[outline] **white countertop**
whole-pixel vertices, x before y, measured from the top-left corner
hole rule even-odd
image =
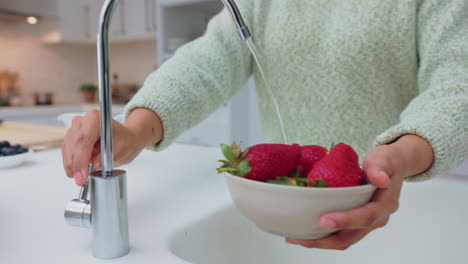
[[[61,115],[64,114],[80,115],[92,109],[100,109],[98,104],[78,104],[76,105],[55,105],[12,107],[0,107],[0,119],[9,121],[13,121],[25,123],[29,123],[46,125],[63,126],[61,122],[56,119]],[[124,105],[114,104],[112,107],[112,111],[115,116],[122,113],[124,109]]]
[[[64,209],[68,201],[78,196],[79,189],[72,180],[66,178],[62,167],[61,154],[59,148],[34,154],[32,160],[18,168],[0,170],[2,181],[0,188],[0,263],[105,263],[106,261],[93,259],[90,252],[91,236],[88,230],[66,225],[63,217]],[[211,178],[219,183],[223,180],[215,171],[217,160],[220,154],[219,149],[181,145],[175,145],[163,153],[144,152],[130,165],[121,167],[127,171],[128,195],[129,231],[131,251],[126,257],[110,261],[114,263],[175,263],[186,263],[170,254],[167,244],[169,234],[188,221],[228,200],[227,189],[219,189],[208,194],[221,198],[202,208],[197,208],[195,198],[203,198],[193,186],[201,184],[210,185]]]
[[[90,248],[91,236],[88,230],[67,226],[63,218],[64,208],[68,201],[77,197],[79,191],[72,180],[65,177],[63,173],[60,149],[34,153],[31,161],[19,168],[0,170],[0,263],[38,263],[81,263],[159,263],[163,264],[188,263],[175,256],[172,251],[197,263],[217,263],[214,261],[200,261],[200,254],[212,254],[211,249],[227,259],[218,263],[263,263],[250,260],[250,254],[262,254],[261,250],[242,255],[251,245],[249,241],[234,243],[235,246],[220,252],[224,244],[210,239],[233,240],[243,232],[255,242],[257,238],[272,241],[259,246],[270,254],[293,253],[299,256],[310,255],[310,263],[413,263],[436,264],[445,263],[456,264],[468,263],[468,179],[449,177],[445,179],[436,179],[423,183],[405,184],[402,192],[400,209],[392,218],[388,226],[371,234],[361,242],[344,252],[300,248],[287,245],[279,238],[267,235],[248,224],[248,228],[242,226],[225,236],[227,226],[210,224],[230,214],[230,198],[222,177],[216,173],[217,161],[221,155],[219,149],[175,144],[165,151],[158,153],[145,151],[131,164],[123,167],[127,172],[129,217],[130,253],[122,258],[111,260],[97,260],[92,257]],[[243,224],[244,219],[234,217],[235,221],[230,225]],[[227,260],[230,254],[237,255],[238,261]],[[307,263],[299,258],[286,263]],[[198,227],[208,228],[206,232],[197,232]],[[187,243],[195,252],[186,251]]]

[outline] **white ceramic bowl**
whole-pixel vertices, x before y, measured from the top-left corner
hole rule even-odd
[[[235,205],[245,217],[252,221],[259,228],[267,232],[284,237],[300,239],[314,239],[324,237],[336,231],[336,229],[323,228],[319,224],[319,218],[323,213],[345,210],[355,208],[363,205],[369,201],[375,190],[375,186],[369,184],[355,187],[327,188],[311,188],[280,185],[260,182],[246,179],[225,173],[225,178],[231,195]]]
[[[0,156],[0,169],[10,168],[19,166],[28,160],[32,154],[32,150],[29,149],[29,151],[24,153],[8,156]]]

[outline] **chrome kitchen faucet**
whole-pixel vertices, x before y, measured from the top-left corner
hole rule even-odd
[[[97,41],[97,53],[99,84],[99,96],[101,115],[101,143],[102,171],[94,172],[94,166],[90,165],[88,181],[81,189],[79,198],[70,201],[65,210],[64,218],[71,225],[92,229],[92,250],[95,257],[101,259],[109,259],[121,257],[129,252],[127,210],[126,172],[122,170],[115,170],[113,162],[112,127],[112,103],[109,56],[109,28],[113,12],[120,0],[106,0],[101,10],[98,28]],[[233,0],[222,0],[233,19],[242,40],[244,41],[250,38],[251,34]]]

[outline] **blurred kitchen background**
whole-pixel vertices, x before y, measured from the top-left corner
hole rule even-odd
[[[104,0],[0,0],[0,120],[21,122],[29,124],[52,125],[60,126],[64,125],[56,119],[63,113],[81,113],[97,106],[97,97],[96,31],[98,20],[98,14]],[[114,114],[121,113],[124,105],[139,89],[148,74],[155,70],[166,60],[171,57],[177,48],[203,34],[209,19],[223,8],[220,0],[121,0],[114,14],[111,27],[111,70],[113,74]],[[250,80],[237,96],[199,125],[183,134],[177,141],[183,143],[216,146],[221,142],[227,143],[233,140],[242,141],[244,146],[263,142],[255,104],[254,83]],[[468,175],[468,162],[453,172],[458,175]]]
[[[0,119],[14,121],[47,125],[62,125],[56,118],[63,113],[78,113],[97,107],[97,95],[96,32],[99,12],[105,0],[0,0]],[[177,48],[203,34],[210,18],[224,7],[220,0],[121,0],[115,12],[112,21],[110,37],[111,45],[111,69],[113,81],[112,89],[114,94],[114,114],[121,113],[124,105],[138,91],[148,74],[155,70],[166,60],[171,57]],[[249,81],[248,85],[232,100],[201,124],[181,136],[177,142],[204,145],[216,145],[234,140],[240,140],[246,145],[262,141],[256,110],[253,82]]]

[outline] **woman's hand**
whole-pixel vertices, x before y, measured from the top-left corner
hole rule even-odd
[[[83,186],[86,183],[88,175],[88,164],[93,163],[97,170],[102,169],[101,160],[100,133],[100,112],[97,110],[90,110],[84,117],[78,116],[73,118],[72,126],[67,132],[62,147],[63,166],[68,177],[74,177],[77,185]],[[156,143],[162,139],[162,125],[158,116],[151,111],[147,109],[140,108],[133,111],[123,125],[114,120],[112,121],[113,131],[113,141],[114,163],[116,167],[129,163],[147,146]]]
[[[341,229],[339,231],[325,238],[313,240],[303,240],[286,238],[286,242],[310,248],[315,248],[345,250],[363,238],[370,232],[378,228],[385,226],[389,220],[391,214],[398,210],[399,198],[404,177],[417,174],[426,170],[430,167],[433,161],[431,148],[427,142],[421,138],[413,135],[405,135],[392,144],[379,146],[371,150],[366,156],[364,160],[363,168],[366,172],[369,182],[378,188],[374,194],[370,202],[359,208],[352,209],[347,211],[329,213],[321,216],[319,222],[324,227]]]

